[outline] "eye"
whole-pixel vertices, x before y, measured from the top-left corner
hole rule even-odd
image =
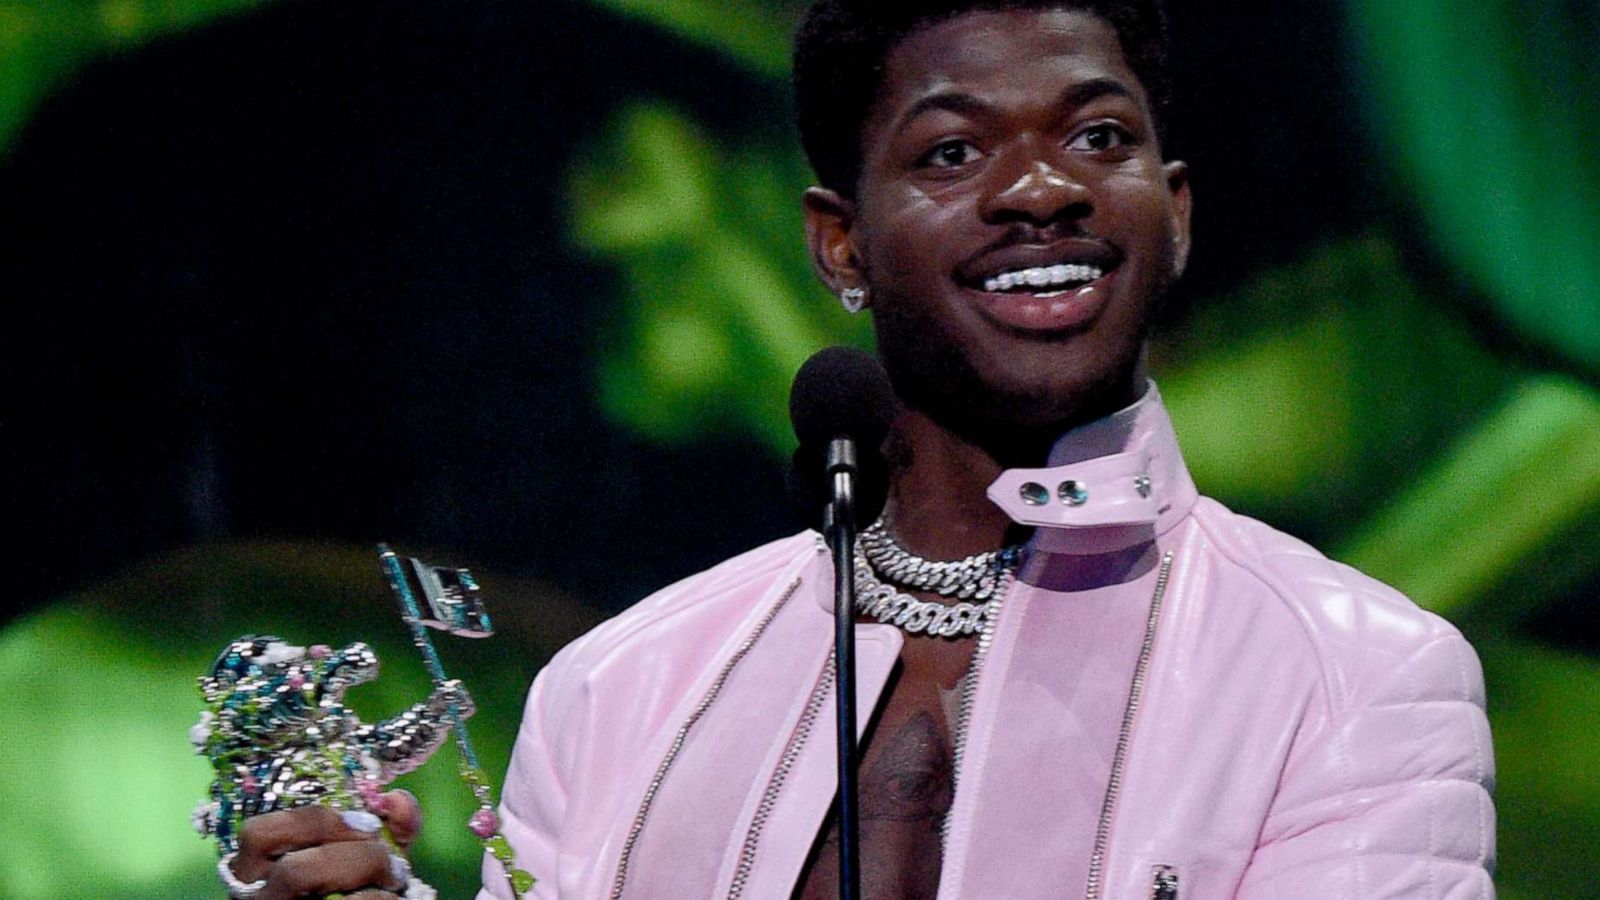
[[[1068,145],[1068,149],[1091,152],[1103,152],[1131,146],[1135,142],[1131,133],[1119,126],[1111,123],[1099,123],[1088,127],[1077,133]]]
[[[939,143],[919,158],[918,165],[923,167],[946,168],[956,168],[970,163],[978,159],[982,154],[971,142],[961,139],[951,139]]]

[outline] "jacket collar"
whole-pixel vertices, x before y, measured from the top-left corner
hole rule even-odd
[[[1094,554],[1110,552],[1153,540],[1187,516],[1198,496],[1181,456],[1173,427],[1153,381],[1143,396],[1132,405],[1109,416],[1067,432],[1053,444],[1046,468],[1008,469],[987,489],[987,496],[1018,523],[1036,527],[1030,548],[1039,552],[1061,554]]]

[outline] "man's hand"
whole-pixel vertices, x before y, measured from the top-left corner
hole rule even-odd
[[[233,862],[234,875],[243,882],[268,881],[258,900],[279,900],[344,892],[349,900],[396,900],[405,892],[407,866],[384,838],[380,827],[386,823],[391,837],[402,850],[409,847],[421,828],[421,810],[413,795],[403,790],[381,794],[383,818],[368,812],[341,812],[315,805],[263,814],[246,820],[241,831],[239,850]]]

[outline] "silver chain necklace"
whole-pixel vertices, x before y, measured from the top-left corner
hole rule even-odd
[[[989,629],[1019,564],[1020,547],[1011,547],[950,562],[930,561],[910,553],[893,540],[881,519],[860,533],[854,571],[857,611],[880,622],[896,626],[911,634],[923,633],[943,637],[960,637],[984,633]],[[900,591],[899,587],[936,592],[942,595],[984,601],[947,604],[915,597]]]
[[[906,588],[936,593],[962,600],[970,599],[984,601],[994,594],[1003,570],[1015,568],[1015,559],[1021,548],[1015,547],[973,555],[957,561],[931,561],[911,553],[894,541],[881,517],[859,534],[859,548],[880,578]]]

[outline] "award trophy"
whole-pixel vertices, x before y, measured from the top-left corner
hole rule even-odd
[[[460,752],[462,777],[479,803],[467,826],[504,868],[513,897],[519,898],[533,887],[533,877],[517,867],[493,805],[489,780],[479,764],[464,722],[476,708],[460,682],[448,679],[427,630],[431,628],[466,637],[489,637],[493,631],[476,582],[466,569],[430,565],[378,545],[380,564],[434,684],[429,696],[401,714],[378,723],[363,723],[343,702],[347,688],[376,679],[379,659],[366,644],[359,642],[337,649],[324,645],[296,646],[274,635],[245,636],[229,643],[198,683],[207,708],[189,734],[192,744],[211,761],[215,775],[208,796],[194,812],[195,829],[219,843],[219,872],[234,898],[249,898],[260,891],[266,882],[240,883],[231,870],[243,819],[257,814],[318,803],[340,810],[383,812],[380,789],[396,777],[419,768],[452,734]],[[411,877],[407,900],[434,896],[431,888]],[[429,615],[423,616],[419,596],[427,603]]]

